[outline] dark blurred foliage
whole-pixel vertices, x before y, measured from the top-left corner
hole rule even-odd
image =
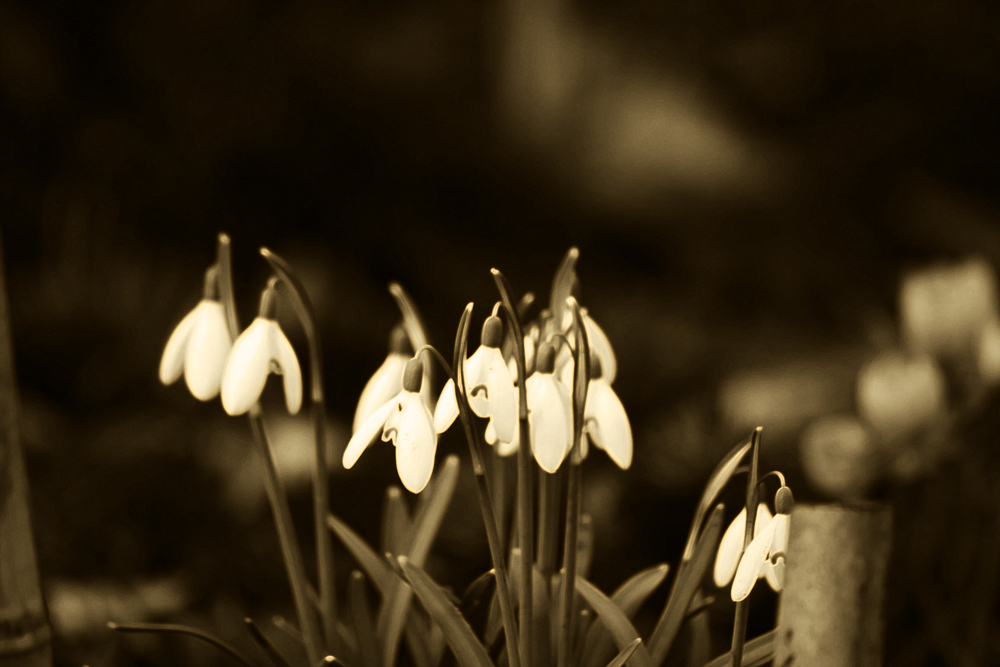
[[[794,443],[813,416],[852,409],[854,376],[865,357],[895,340],[896,294],[901,270],[978,253],[995,267],[1000,262],[1000,15],[990,2],[504,2],[478,6],[448,1],[0,1],[0,216],[43,583],[53,599],[74,600],[94,617],[58,640],[58,664],[174,664],[207,661],[216,656],[183,640],[111,637],[102,622],[134,614],[210,627],[251,651],[239,620],[292,612],[271,520],[246,460],[247,424],[193,400],[181,386],[159,387],[156,370],[163,343],[177,320],[197,301],[218,230],[233,236],[236,285],[245,324],[268,275],[257,253],[260,244],[284,255],[301,272],[318,304],[335,447],[343,447],[358,394],[385,354],[385,342],[398,315],[385,287],[398,279],[419,303],[433,340],[449,352],[461,307],[473,300],[482,315],[496,298],[488,268],[501,267],[518,291],[534,290],[545,301],[552,271],[570,245],[578,245],[583,302],[606,330],[620,357],[618,390],[636,433],[636,465],[622,474],[596,451],[586,466],[596,549],[592,578],[605,591],[646,565],[677,561],[697,492],[718,457],[763,419],[766,465],[782,468],[801,499],[819,499],[803,478]],[[998,657],[998,480],[994,397],[955,429],[958,453],[905,483],[886,481],[874,493],[895,502],[897,527],[887,623],[887,665],[982,665]],[[438,579],[459,589],[489,565],[470,477],[456,502],[429,567]],[[352,472],[332,471],[333,510],[374,541],[384,488],[395,477],[390,450],[369,452]],[[752,424],[728,419],[722,388],[743,377],[793,378],[775,392],[774,425],[756,414]],[[308,544],[309,503],[304,485],[291,483],[293,509]],[[718,602],[713,622],[724,647],[731,607]],[[438,451],[463,453],[458,432],[447,434]],[[765,596],[751,634],[770,627]],[[346,579],[350,558],[339,550],[340,575]],[[301,334],[282,316],[301,351]]]

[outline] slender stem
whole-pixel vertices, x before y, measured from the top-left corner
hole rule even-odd
[[[173,624],[140,623],[130,624],[121,624],[110,622],[107,625],[109,629],[126,633],[171,633],[182,634],[194,637],[215,646],[248,667],[253,667],[253,663],[243,656],[231,645],[215,636],[196,628],[188,626]]]
[[[459,413],[470,449],[477,489],[495,573],[498,598],[505,631],[505,638],[510,667],[522,667],[517,648],[518,634],[510,592],[509,578],[505,564],[503,547],[500,539],[496,515],[483,457],[483,446],[472,420],[470,407],[468,403],[464,370],[468,333],[472,307],[470,302],[463,313],[456,338],[453,367],[458,370],[454,378],[456,397]]]
[[[251,618],[247,617],[243,619],[248,631],[254,641],[268,657],[272,663],[278,667],[291,667],[287,660],[272,642],[254,622]]]
[[[264,429],[262,413],[259,405],[255,405],[249,412],[249,418],[255,442],[265,473],[264,477],[265,487],[273,512],[284,560],[292,589],[293,597],[307,654],[310,664],[314,664],[318,662],[322,653],[319,634],[307,591],[307,582],[301,555],[296,538],[291,515],[284,492],[283,486],[278,476],[272,448]]]
[[[310,360],[311,409],[310,414],[313,426],[315,449],[315,464],[313,471],[314,526],[319,586],[320,605],[324,633],[327,647],[336,647],[338,638],[336,633],[337,617],[335,586],[335,570],[331,533],[326,527],[326,517],[330,510],[327,460],[326,455],[325,393],[323,383],[323,367],[314,309],[304,286],[284,260],[266,248],[262,248],[261,253],[289,289],[293,305],[306,337]]]
[[[231,264],[231,245],[229,236],[222,232],[218,236],[217,249],[217,258],[216,263],[218,268],[217,277],[220,299],[225,309],[230,336],[234,341],[240,332],[235,306]]]
[[[521,564],[521,588],[519,616],[521,661],[524,667],[533,667],[531,655],[532,648],[533,576],[532,569],[534,560],[533,499],[533,458],[530,439],[526,393],[526,373],[523,334],[509,283],[499,270],[491,269],[496,284],[501,296],[509,325],[513,330],[515,345],[515,357],[519,382],[519,424],[520,446],[517,453],[518,461],[518,493],[517,497],[518,539],[522,555]]]
[[[563,474],[562,468],[551,474],[539,469],[539,516],[537,561],[544,582],[548,585],[555,570],[559,538],[560,490]]]
[[[563,579],[560,622],[558,641],[558,667],[567,667],[572,651],[572,639],[571,635],[576,581],[580,507],[582,495],[582,441],[585,422],[585,410],[590,374],[590,344],[577,301],[570,296],[569,300],[572,311],[577,344],[575,348],[576,355],[573,378],[573,445],[569,459],[569,479],[567,493],[567,509],[563,563]]]
[[[758,465],[762,428],[757,426],[752,438],[752,449],[750,470],[747,480],[746,511],[746,524],[743,548],[744,554],[753,538],[758,500]],[[734,622],[731,655],[733,667],[741,667],[742,663],[749,606],[748,598],[737,602]]]

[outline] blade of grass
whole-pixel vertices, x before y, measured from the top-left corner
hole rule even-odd
[[[632,623],[610,599],[594,586],[584,579],[578,578],[576,587],[580,594],[594,610],[603,624],[609,631],[617,647],[621,650],[626,648],[640,638]],[[652,664],[648,649],[640,643],[635,650],[632,660],[635,667],[651,667]]]
[[[641,643],[641,639],[637,638],[631,644],[620,651],[619,654],[608,663],[607,667],[622,667],[632,655]]]
[[[766,663],[774,658],[777,641],[777,630],[771,630],[746,643],[744,647],[744,653],[742,667],[755,667]],[[727,652],[708,663],[704,667],[730,667],[732,660],[731,652]]]
[[[391,553],[397,556],[405,553],[405,549],[411,539],[412,529],[412,521],[400,487],[394,485],[387,488],[382,512],[380,549],[381,553]]]
[[[666,577],[669,569],[668,565],[664,563],[641,571],[628,579],[612,594],[611,599],[628,619],[632,619],[650,594],[660,586]],[[584,654],[586,658],[586,667],[599,667],[604,656],[611,651],[612,639],[605,627],[592,627],[586,636]]]
[[[463,667],[493,667],[486,650],[476,637],[468,623],[458,610],[441,591],[437,584],[426,574],[422,568],[402,555],[398,560],[413,590],[427,611],[441,629],[456,658],[457,663]]]
[[[406,557],[414,566],[422,567],[433,543],[453,494],[457,480],[459,465],[458,457],[450,454],[441,470],[435,477],[429,490],[425,490],[428,498],[426,506],[419,510],[412,531],[413,538]],[[393,667],[396,663],[399,645],[405,626],[406,616],[409,609],[412,592],[408,586],[397,586],[380,611],[377,627],[378,636],[383,647],[383,667]]]
[[[348,599],[353,618],[355,634],[362,663],[366,667],[377,667],[379,663],[379,646],[375,632],[374,623],[368,601],[368,597],[364,587],[364,575],[355,569],[352,573],[348,583]]]
[[[381,596],[385,597],[401,581],[393,571],[374,550],[371,546],[345,523],[331,513],[327,518],[327,524],[353,556],[375,586]]]
[[[686,562],[692,558],[695,543],[705,516],[720,492],[728,482],[749,450],[752,444],[752,436],[745,441],[738,444],[720,462],[710,476],[697,506],[694,519],[690,529],[682,559]]]
[[[721,532],[725,505],[719,503],[710,516],[703,534],[696,544],[691,560],[681,562],[665,607],[648,641],[649,651],[655,666],[663,663],[685,617],[691,601],[707,569],[714,558]]]
[[[278,667],[292,667],[289,663],[273,643],[254,622],[251,618],[245,617],[244,622],[251,637],[255,643],[268,658],[272,664]]]
[[[109,622],[106,627],[119,632],[128,633],[164,633],[181,634],[193,637],[212,645],[218,648],[247,667],[254,667],[253,663],[243,656],[232,646],[220,638],[199,629],[188,626],[173,624],[159,624],[147,623],[121,624]]]

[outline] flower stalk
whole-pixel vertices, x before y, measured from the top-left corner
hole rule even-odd
[[[337,643],[337,612],[335,590],[335,565],[333,557],[332,536],[326,525],[326,516],[330,512],[325,414],[325,393],[323,383],[323,369],[321,352],[315,320],[315,311],[304,286],[284,260],[264,246],[260,252],[288,288],[294,309],[305,334],[310,360],[310,415],[313,426],[315,450],[315,465],[313,469],[314,524],[321,614],[323,621],[323,631],[327,647],[335,647]]]
[[[752,436],[750,470],[747,478],[746,513],[746,526],[744,534],[743,550],[746,551],[754,537],[759,491],[758,478],[758,466],[762,427],[757,427]],[[733,635],[730,655],[733,667],[741,667],[742,663],[749,607],[749,599],[744,599],[737,602],[733,630]]]
[[[455,344],[453,361],[455,393],[461,419],[470,448],[474,474],[496,578],[497,594],[501,612],[510,667],[522,667],[518,646],[519,632],[515,621],[508,574],[505,564],[503,545],[501,540],[483,455],[483,445],[473,423],[466,390],[466,382],[464,370],[469,326],[473,307],[471,303],[466,306],[460,321]]]
[[[521,551],[521,581],[519,619],[521,663],[526,667],[532,667],[532,645],[533,579],[532,566],[534,559],[533,498],[533,457],[528,419],[525,356],[523,334],[509,283],[500,271],[494,268],[491,272],[501,297],[508,324],[511,328],[515,344],[515,360],[518,378],[519,418],[519,432],[520,444],[517,454],[518,473],[517,477],[518,489],[517,497],[518,545]]]

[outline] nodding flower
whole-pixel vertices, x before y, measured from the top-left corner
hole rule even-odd
[[[289,413],[295,415],[301,407],[303,392],[301,370],[293,348],[274,317],[276,308],[274,282],[273,278],[262,294],[259,315],[234,343],[223,372],[221,390],[223,407],[229,415],[239,415],[248,411],[259,399],[269,374],[273,372],[283,376],[286,404]]]
[[[775,498],[775,516],[764,524],[759,531],[755,529],[755,536],[743,554],[735,573],[731,594],[732,601],[742,601],[750,594],[758,578],[766,578],[772,589],[778,593],[782,590],[785,579],[785,555],[788,547],[790,524],[790,513],[794,503],[791,491],[787,486],[781,486],[777,492]]]
[[[413,493],[420,493],[429,481],[433,469],[437,443],[437,434],[434,428],[434,419],[420,393],[423,377],[423,363],[417,357],[408,361],[404,370],[401,391],[369,416],[356,431],[346,447],[342,461],[344,468],[351,469],[381,430],[381,440],[387,442],[391,439],[396,449],[397,472],[404,486]]]
[[[573,437],[573,424],[572,397],[569,389],[555,377],[555,351],[550,343],[544,343],[539,347],[536,357],[536,369],[526,382],[528,417],[532,449],[539,466],[548,473],[555,473],[572,447]]]
[[[515,440],[518,428],[518,396],[514,381],[516,374],[504,361],[500,348],[503,333],[501,320],[495,316],[489,316],[483,325],[481,346],[463,363],[469,406],[476,415],[489,419],[486,432],[494,437],[486,439],[491,445],[498,439],[505,444]],[[454,380],[449,380],[443,389],[435,411],[434,420],[436,432],[442,433],[453,423],[458,414]]]
[[[197,399],[207,402],[219,394],[223,371],[232,343],[223,307],[217,297],[217,269],[213,266],[206,273],[203,299],[180,322],[169,337],[161,359],[159,374],[161,382],[168,385],[176,381],[183,371],[188,388]]]
[[[604,450],[621,469],[628,469],[632,461],[633,451],[633,438],[629,420],[621,402],[612,388],[609,380],[603,373],[603,364],[600,357],[595,356],[591,363],[591,377],[588,388],[584,413],[585,429],[590,438],[598,448]]]
[[[352,432],[357,432],[367,418],[400,392],[404,369],[410,357],[407,353],[408,345],[406,332],[402,326],[397,325],[392,331],[390,338],[390,346],[389,353],[384,362],[368,381],[359,399],[354,418]]]

